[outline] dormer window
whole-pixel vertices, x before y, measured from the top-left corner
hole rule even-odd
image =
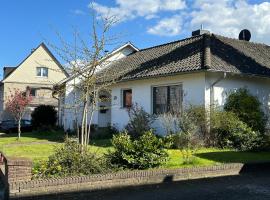
[[[48,77],[48,68],[46,67],[37,67],[36,74],[38,77]]]

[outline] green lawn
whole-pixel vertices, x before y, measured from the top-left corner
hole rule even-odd
[[[7,156],[24,157],[31,158],[35,162],[46,159],[53,153],[55,147],[62,144],[64,136],[63,136],[62,132],[46,132],[42,133],[26,133],[22,134],[22,138],[18,142],[15,134],[10,134],[6,136],[0,136],[0,151],[3,151]],[[223,163],[245,163],[249,162],[270,161],[270,152],[241,152],[230,150],[224,150],[212,148],[206,149],[201,149],[196,152],[194,156],[194,160],[193,164],[183,165],[183,161],[182,154],[180,150],[168,150],[169,156],[169,160],[161,168],[170,168],[187,167],[195,165],[198,166],[202,166],[218,164]],[[112,149],[111,145],[110,140],[93,140],[90,146],[90,150],[95,152],[101,155],[105,153],[110,149]]]

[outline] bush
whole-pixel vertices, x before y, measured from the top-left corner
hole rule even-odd
[[[164,162],[165,162],[168,156],[167,152],[165,151],[162,139],[156,137],[151,131],[147,131],[141,136],[137,140],[132,140],[130,136],[126,133],[121,133],[118,135],[114,135],[112,140],[112,144],[115,150],[110,152],[107,156],[111,164],[120,167],[132,169],[145,169],[159,166]]]
[[[214,113],[212,113],[211,128],[212,133],[215,135],[216,139],[216,144],[218,147],[225,148],[232,148],[240,150],[253,150],[258,148],[261,141],[261,137],[259,133],[252,130],[247,124],[243,122],[232,112],[221,111],[217,111]]]
[[[258,131],[262,133],[265,131],[266,121],[266,117],[264,113],[261,109],[261,104],[257,97],[253,96],[249,93],[247,89],[242,88],[233,93],[229,95],[226,102],[224,106],[225,111],[230,111],[234,113],[238,116],[240,120],[244,122],[255,131]]]
[[[33,111],[31,115],[32,119],[32,124],[34,128],[39,129],[47,129],[53,127],[55,127],[57,120],[57,112],[53,106],[47,105],[40,105]]]
[[[101,173],[107,170],[106,161],[102,157],[98,157],[96,154],[88,152],[81,152],[81,145],[77,143],[77,141],[69,139],[66,139],[63,145],[55,149],[55,153],[49,157],[48,161],[41,162],[35,165],[33,170],[33,174],[35,178],[51,177],[56,177],[61,176],[59,177],[74,175],[86,175],[98,173]]]
[[[194,149],[202,145],[203,141],[203,139],[200,127],[197,123],[194,113],[189,110],[185,110],[181,115],[173,115],[169,113],[162,116],[163,125],[169,134],[163,139],[165,140],[167,144],[171,142],[171,148],[183,149],[188,148],[194,148]],[[172,127],[174,128],[169,128]]]
[[[129,134],[135,138],[137,138],[143,134],[144,132],[149,131],[154,120],[154,117],[147,113],[142,107],[138,106],[138,104],[134,104],[128,111],[129,117],[130,118],[126,128]]]
[[[111,139],[113,136],[114,135],[118,133],[118,131],[116,127],[114,126],[109,126],[105,127],[100,127],[98,128],[90,134],[91,139]]]
[[[194,155],[196,154],[196,150],[194,149],[182,149],[181,152],[182,157],[183,161],[184,166],[185,165],[196,164],[197,159]]]

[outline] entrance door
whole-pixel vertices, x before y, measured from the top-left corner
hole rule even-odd
[[[101,127],[106,127],[110,125],[111,123],[111,98],[109,93],[104,93],[99,96],[100,100],[99,104],[98,119],[98,126]]]

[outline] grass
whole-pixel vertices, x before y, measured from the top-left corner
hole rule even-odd
[[[15,134],[11,134],[4,136],[0,136],[0,151],[3,151],[7,156],[22,157],[26,157],[31,159],[35,162],[46,159],[54,152],[54,148],[62,144],[64,136],[62,132],[45,132],[41,133],[26,133],[22,134],[22,138],[18,141]],[[265,161],[270,161],[270,152],[241,152],[237,151],[212,148],[204,148],[198,150],[195,154],[192,164],[183,164],[183,159],[181,151],[172,149],[168,150],[169,159],[161,168],[174,168],[196,166],[205,166],[214,165],[222,163],[243,163]],[[90,146],[90,150],[95,152],[101,155],[105,153],[110,149],[112,149],[110,140],[106,139],[102,140],[92,140]]]

